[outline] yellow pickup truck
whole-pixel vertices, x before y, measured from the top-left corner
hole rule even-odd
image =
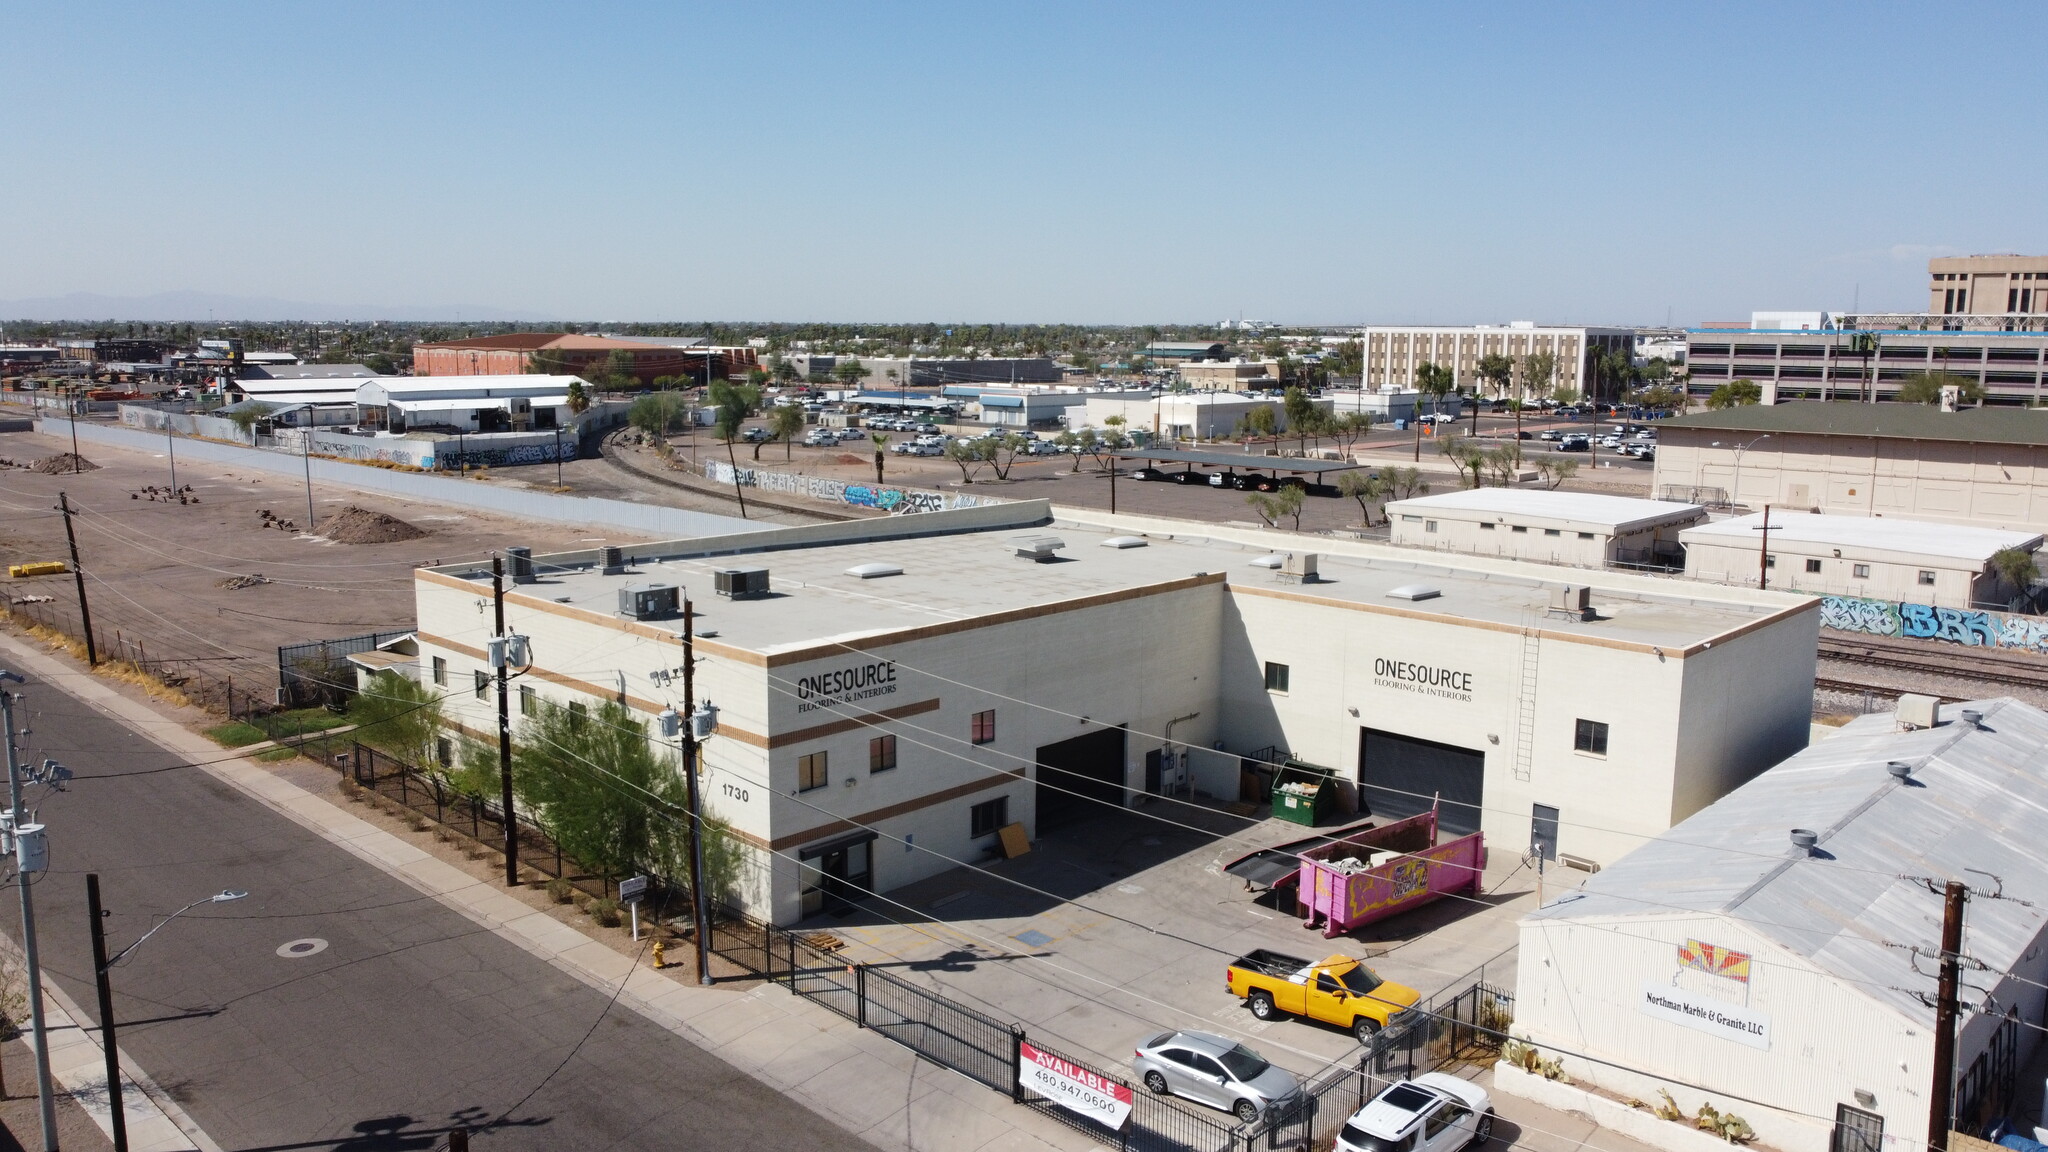
[[[1228,989],[1259,1019],[1266,1022],[1287,1014],[1334,1024],[1352,1032],[1363,1044],[1384,1027],[1406,1023],[1421,995],[1418,990],[1382,979],[1362,961],[1337,953],[1315,962],[1260,949],[1238,959],[1227,970]]]

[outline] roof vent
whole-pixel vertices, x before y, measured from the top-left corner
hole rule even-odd
[[[618,610],[620,614],[639,620],[660,619],[675,614],[679,606],[679,589],[676,585],[628,584],[618,588]]]
[[[1309,584],[1318,583],[1318,555],[1313,553],[1290,553],[1285,556],[1283,566],[1277,574],[1282,582]]]
[[[1056,537],[1046,536],[1017,537],[1011,541],[1018,556],[1040,563],[1050,562],[1055,559],[1054,552],[1065,548],[1064,541]]]
[[[1903,781],[1909,778],[1912,772],[1912,765],[1905,761],[1893,760],[1887,762],[1886,769],[1891,776],[1899,780]]]
[[[1101,546],[1116,549],[1125,549],[1146,547],[1148,542],[1145,538],[1137,536],[1116,536],[1101,540]]]
[[[1794,828],[1789,831],[1792,847],[1801,854],[1810,854],[1817,844],[1818,834],[1811,829]]]
[[[1981,710],[1969,709],[1960,711],[1960,723],[1965,727],[1972,729],[1981,729],[1983,716]]]
[[[1280,569],[1286,561],[1286,556],[1278,553],[1258,557],[1249,562],[1253,566],[1257,566],[1272,569]]]
[[[624,573],[625,563],[622,547],[614,546],[603,546],[600,550],[600,561],[601,573],[605,575],[615,575]]]
[[[1389,590],[1386,595],[1390,598],[1412,601],[1418,601],[1436,598],[1442,595],[1441,588],[1422,584],[1407,584]]]
[[[846,569],[844,574],[865,580],[902,574],[904,570],[901,566],[882,562],[870,562],[856,565]]]

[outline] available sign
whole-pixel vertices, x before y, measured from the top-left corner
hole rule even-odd
[[[1662,983],[1644,982],[1638,1008],[1644,1014],[1763,1050],[1769,1050],[1769,1017],[1742,1007],[1704,997]]]
[[[1020,1042],[1021,1052],[1019,1079],[1020,1086],[1047,1098],[1059,1105],[1095,1120],[1113,1129],[1120,1129],[1133,1108],[1133,1093],[1130,1087],[1112,1081],[1084,1067]]]

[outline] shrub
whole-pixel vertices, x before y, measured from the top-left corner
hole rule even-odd
[[[576,892],[574,887],[568,880],[561,878],[549,879],[546,885],[546,890],[555,904],[568,904],[575,898]]]
[[[617,927],[623,922],[619,903],[614,899],[601,898],[590,901],[584,910],[602,927]]]

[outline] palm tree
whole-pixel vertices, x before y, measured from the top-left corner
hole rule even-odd
[[[873,447],[873,455],[876,473],[876,484],[880,487],[884,482],[885,451],[889,443],[889,437],[885,434],[871,433],[870,437]]]
[[[1425,361],[1416,369],[1415,384],[1418,391],[1416,421],[1416,432],[1413,459],[1419,463],[1421,439],[1423,396],[1429,396],[1432,411],[1441,402],[1441,398],[1454,388],[1454,374],[1451,368]]]

